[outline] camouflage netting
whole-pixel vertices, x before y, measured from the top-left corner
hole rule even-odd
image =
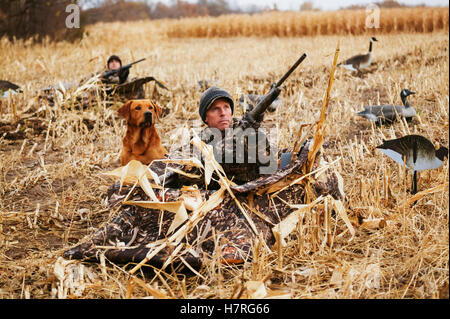
[[[295,210],[290,204],[300,204],[305,202],[305,192],[312,191],[315,196],[330,195],[337,200],[343,200],[343,193],[339,183],[339,174],[331,168],[326,168],[320,178],[303,179],[300,183],[289,184],[303,175],[302,171],[307,163],[308,153],[311,144],[309,140],[301,149],[296,160],[287,167],[271,175],[240,185],[231,186],[231,190],[236,197],[237,201],[223,188],[216,190],[198,189],[203,203],[219,192],[223,192],[223,200],[213,208],[206,212],[180,240],[184,247],[175,253],[176,247],[170,236],[183,226],[179,226],[174,230],[168,231],[174,219],[174,214],[162,210],[142,207],[135,205],[123,204],[124,200],[131,201],[147,201],[151,200],[140,186],[114,184],[109,188],[107,198],[109,209],[118,211],[104,225],[77,245],[64,253],[65,258],[98,261],[103,253],[109,261],[120,264],[146,262],[158,267],[168,262],[178,262],[182,259],[193,267],[199,267],[205,258],[210,258],[215,252],[219,252],[225,262],[236,263],[243,262],[251,258],[253,244],[260,236],[270,248],[275,242],[272,228]],[[183,196],[183,188],[175,188],[155,189],[155,195],[160,201],[171,202],[179,201]],[[256,234],[236,202],[244,208],[256,228]],[[317,155],[313,170],[324,164],[325,156]],[[270,188],[277,185],[287,185],[276,188],[279,194],[270,198],[274,191]],[[165,169],[152,164],[151,168],[159,174]],[[188,224],[192,221],[190,212],[189,219],[183,223]]]

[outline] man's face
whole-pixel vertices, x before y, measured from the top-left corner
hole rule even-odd
[[[218,99],[213,102],[206,113],[206,117],[205,121],[208,125],[208,126],[212,128],[216,128],[220,130],[224,130],[227,128],[229,128],[232,121],[232,110],[230,105],[228,101],[223,99]]]
[[[111,70],[116,70],[120,68],[121,66],[119,61],[115,60],[111,60],[108,64],[108,69]]]

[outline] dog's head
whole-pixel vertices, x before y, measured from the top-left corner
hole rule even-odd
[[[143,100],[130,100],[125,103],[118,111],[119,115],[125,118],[129,126],[144,127],[149,127],[155,124],[156,120],[161,116],[162,111],[161,107],[156,104],[152,101],[147,99]]]

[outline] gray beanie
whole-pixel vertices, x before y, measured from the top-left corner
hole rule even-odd
[[[211,104],[216,100],[220,98],[227,99],[230,104],[231,109],[233,115],[234,111],[234,103],[232,98],[229,93],[222,89],[214,86],[213,86],[204,91],[200,99],[199,106],[199,113],[204,123],[206,118],[206,113]]]

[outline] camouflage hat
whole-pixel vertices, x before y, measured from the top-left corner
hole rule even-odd
[[[110,62],[114,60],[119,62],[122,67],[122,62],[120,58],[116,55],[112,55],[108,58],[107,63],[108,66]]]
[[[209,108],[214,101],[220,98],[225,99],[230,103],[231,110],[233,115],[234,111],[234,103],[232,98],[230,94],[224,90],[220,88],[213,86],[204,91],[200,99],[199,106],[199,113],[204,123],[206,118],[206,113]]]

